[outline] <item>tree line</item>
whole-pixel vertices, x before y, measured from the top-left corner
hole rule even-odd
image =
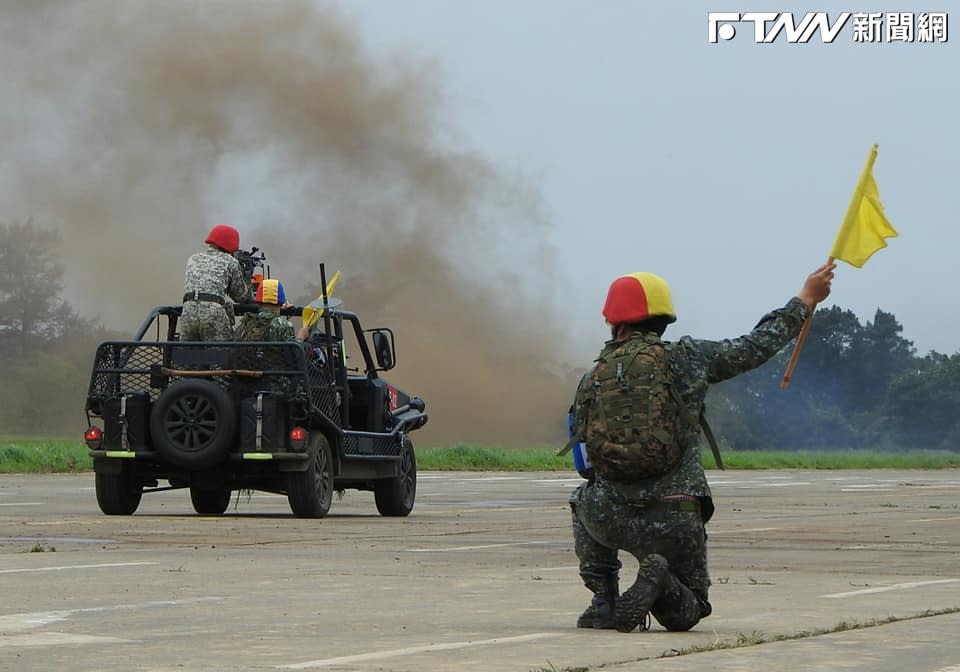
[[[903,327],[893,314],[878,308],[872,320],[862,323],[852,311],[834,306],[816,310],[797,370],[787,390],[778,388],[793,347],[788,347],[764,365],[748,373],[713,387],[708,398],[708,416],[730,447],[747,450],[772,449],[926,449],[960,451],[960,353],[948,355],[932,351],[920,357],[911,341],[902,336]]]
[[[63,289],[63,266],[58,252],[59,236],[54,232],[28,222],[0,224],[0,362],[3,383],[0,387],[0,436],[35,436],[78,435],[86,426],[83,413],[86,392],[96,344],[108,335],[95,320],[82,316],[61,296]]]
[[[799,366],[788,390],[779,390],[779,382],[790,354],[790,347],[758,369],[711,388],[707,416],[727,449],[755,450],[832,449],[936,449],[960,452],[960,355],[934,352],[919,356],[912,342],[902,336],[903,327],[892,313],[878,309],[872,320],[862,323],[852,311],[835,306],[816,311]],[[83,406],[96,344],[110,337],[129,338],[129,334],[110,334],[91,317],[80,315],[63,297],[63,267],[58,251],[59,235],[28,222],[0,224],[0,351],[3,373],[0,389],[0,436],[77,434],[84,427]]]

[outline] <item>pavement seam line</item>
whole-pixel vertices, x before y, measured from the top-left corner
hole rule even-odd
[[[656,656],[645,657],[599,664],[595,667],[585,667],[565,668],[556,672],[585,672],[634,663],[667,658],[672,658],[714,651],[744,648],[779,642],[802,640],[841,632],[866,629],[900,622],[960,613],[960,607],[952,607],[936,610],[929,610],[906,616],[892,616],[860,622],[852,621],[842,621],[831,627],[770,636],[758,631],[747,633],[739,633],[735,639],[717,639],[712,644],[691,646],[683,649],[669,649]]]

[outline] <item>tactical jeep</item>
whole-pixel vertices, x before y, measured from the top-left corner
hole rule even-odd
[[[363,330],[356,314],[329,306],[306,342],[184,342],[177,339],[177,322],[183,306],[154,307],[131,341],[104,341],[97,350],[86,403],[88,426],[85,436],[94,464],[97,502],[106,515],[130,515],[137,510],[143,493],[188,487],[195,512],[216,515],[226,512],[233,491],[251,489],[286,495],[292,512],[299,517],[323,517],[329,512],[333,492],[347,488],[373,491],[378,512],[385,516],[406,516],[413,510],[416,490],[416,457],[408,434],[426,424],[425,402],[398,389],[377,374],[392,368],[395,360],[394,336],[390,329]],[[359,358],[360,366],[350,370],[344,350],[344,328],[352,330],[351,358]],[[257,306],[236,306],[237,315],[257,310]],[[299,315],[303,307],[284,307],[283,314]],[[155,340],[144,340],[155,324]]]

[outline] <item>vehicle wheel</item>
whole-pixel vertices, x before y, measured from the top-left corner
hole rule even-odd
[[[409,439],[405,439],[401,452],[400,459],[399,473],[397,477],[376,481],[374,485],[374,492],[377,509],[380,514],[384,516],[404,517],[410,514],[414,506],[417,480],[415,451],[413,444]]]
[[[124,467],[119,474],[95,473],[95,487],[98,506],[105,515],[132,515],[137,509],[142,497],[142,487],[130,469]]]
[[[150,429],[154,445],[165,459],[179,467],[191,470],[205,469],[217,465],[225,459],[236,432],[237,419],[236,410],[228,393],[215,383],[205,380],[187,379],[170,386],[156,400],[150,418]]]
[[[194,510],[199,514],[220,515],[224,513],[228,507],[231,497],[232,492],[229,488],[207,489],[201,489],[191,486],[190,489],[190,495]]]
[[[296,517],[307,518],[321,518],[326,516],[331,506],[333,491],[333,462],[328,441],[322,434],[316,433],[311,438],[310,450],[314,456],[310,465],[305,471],[289,472],[287,492],[290,508]]]

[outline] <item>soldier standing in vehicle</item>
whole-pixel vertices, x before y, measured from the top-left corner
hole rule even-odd
[[[182,315],[179,324],[181,339],[185,341],[228,341],[233,339],[232,306],[228,306],[228,299],[239,304],[249,302],[251,298],[250,288],[243,277],[239,263],[234,255],[239,248],[239,232],[231,226],[217,225],[212,228],[206,239],[207,249],[189,257],[186,267]]]
[[[593,471],[589,482],[577,488],[570,498],[575,546],[583,582],[594,595],[591,605],[579,616],[577,627],[630,631],[649,628],[649,614],[669,631],[687,631],[710,613],[705,524],[715,511],[711,494],[702,466],[697,419],[702,416],[708,385],[725,380],[763,364],[797,336],[806,317],[829,294],[835,264],[823,265],[808,277],[799,293],[783,307],[766,314],[750,334],[733,340],[709,341],[684,337],[674,343],[660,340],[668,324],[676,320],[669,288],[662,278],[647,272],[618,277],[610,287],[603,312],[612,332],[592,371],[583,378],[576,393],[574,441],[584,441]],[[640,563],[635,583],[618,596],[619,549],[632,553]]]
[[[304,329],[298,334],[288,319],[279,313],[285,302],[285,293],[282,283],[276,279],[268,278],[261,281],[257,288],[255,300],[259,307],[259,312],[255,314],[248,314],[243,317],[236,329],[236,341],[288,341],[303,340]]]

